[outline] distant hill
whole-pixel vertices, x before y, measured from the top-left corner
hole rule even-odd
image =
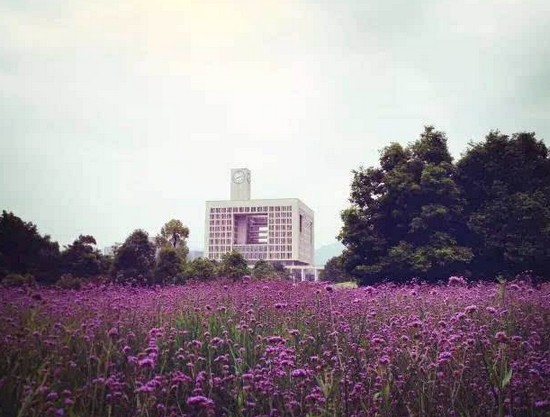
[[[327,261],[332,257],[340,255],[345,247],[339,242],[334,242],[334,243],[326,245],[320,247],[315,250],[315,266],[324,266]]]

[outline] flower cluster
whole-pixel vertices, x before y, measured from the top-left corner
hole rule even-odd
[[[451,277],[447,285],[387,284],[350,290],[308,282],[296,285],[286,281],[197,283],[160,288],[137,288],[117,286],[89,286],[77,291],[45,288],[32,290],[0,289],[0,414],[4,416],[148,416],[152,417],[201,416],[394,416],[398,415],[453,416],[519,415],[546,416],[550,411],[550,283],[536,288],[521,282],[509,284],[507,292],[501,289],[504,284],[468,283],[461,277]]]

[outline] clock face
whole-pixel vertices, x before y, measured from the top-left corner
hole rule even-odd
[[[239,170],[239,171],[234,172],[233,177],[233,181],[238,184],[242,183],[245,179],[246,177],[246,173],[243,171]]]

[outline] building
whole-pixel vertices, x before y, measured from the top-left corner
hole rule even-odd
[[[261,259],[274,263],[281,263],[293,270],[300,270],[304,278],[304,267],[313,268],[314,262],[314,212],[298,198],[270,199],[250,199],[251,181],[250,169],[231,169],[231,200],[206,201],[205,257],[220,261],[223,254],[235,250],[241,253],[250,265]]]

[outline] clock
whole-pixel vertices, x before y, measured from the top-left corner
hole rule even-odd
[[[246,178],[246,173],[242,170],[238,170],[233,173],[233,182],[237,184],[239,184],[243,183]]]

